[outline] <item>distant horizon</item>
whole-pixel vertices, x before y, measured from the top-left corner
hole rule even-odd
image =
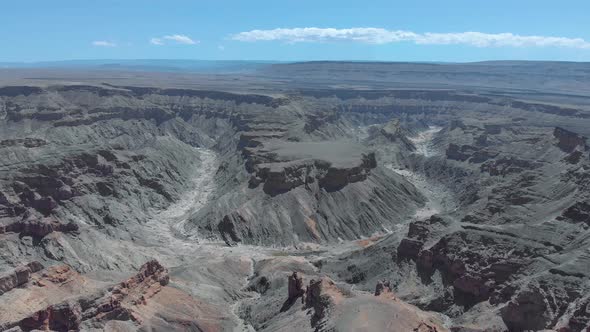
[[[36,64],[69,63],[95,62],[96,63],[136,61],[168,61],[172,62],[176,61],[181,62],[212,62],[229,63],[231,62],[281,64],[308,63],[328,62],[341,63],[405,63],[428,64],[469,64],[498,62],[530,62],[567,63],[590,63],[590,60],[587,61],[538,59],[529,60],[525,59],[495,59],[467,61],[440,61],[434,60],[430,61],[414,60],[391,60],[335,59],[299,60],[250,59],[245,60],[239,59],[221,59],[177,58],[101,58],[77,59],[73,58],[71,59],[41,60],[37,61],[0,61],[0,65],[19,64],[17,65]]]

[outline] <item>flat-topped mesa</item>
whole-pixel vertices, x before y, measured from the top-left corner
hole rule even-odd
[[[34,261],[24,265],[20,266],[9,272],[0,276],[0,295],[1,295],[7,292],[28,282],[31,278],[31,274],[39,271],[43,269],[43,266],[38,261]]]
[[[365,180],[370,173],[371,169],[376,167],[376,161],[374,153],[371,152],[367,154],[363,154],[359,165],[352,167],[329,167],[325,175],[318,179],[320,187],[328,191],[335,191],[344,187],[348,184]]]
[[[293,142],[275,141],[265,145],[266,159],[271,161],[264,162],[254,166],[254,173],[250,181],[250,187],[254,188],[263,183],[263,191],[272,196],[284,193],[294,188],[304,185],[308,187],[316,184],[327,191],[338,191],[350,183],[362,181],[366,179],[372,169],[376,167],[376,160],[374,152],[366,151],[358,145],[341,142]]]

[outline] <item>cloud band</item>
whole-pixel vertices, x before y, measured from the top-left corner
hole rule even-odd
[[[379,28],[350,28],[346,29],[326,28],[308,27],[304,28],[282,28],[267,30],[254,30],[232,34],[231,39],[245,42],[268,41],[280,41],[289,43],[308,42],[327,42],[346,41],[373,44],[385,44],[401,42],[411,42],[422,45],[467,45],[479,47],[562,47],[585,49],[590,49],[590,42],[580,38],[555,37],[549,36],[520,35],[509,33],[503,33],[493,34],[478,32],[441,33],[419,33],[401,30],[390,30]]]
[[[115,47],[116,45],[115,43],[107,41],[101,40],[97,41],[93,41],[92,44],[93,46],[104,47]]]
[[[185,35],[176,34],[174,35],[168,35],[161,37],[150,38],[150,43],[154,45],[164,45],[166,41],[169,41],[174,42],[179,44],[192,45],[199,43],[199,41],[196,41]]]

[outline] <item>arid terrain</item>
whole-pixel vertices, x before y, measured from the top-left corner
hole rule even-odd
[[[207,72],[162,71],[148,66],[139,69],[27,68],[0,69],[0,331],[56,330],[61,331],[414,331],[423,332],[529,331],[590,332],[590,150],[586,137],[590,136],[590,64],[559,62],[487,62],[466,64],[331,62],[259,64]]]

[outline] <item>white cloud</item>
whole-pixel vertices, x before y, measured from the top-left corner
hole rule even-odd
[[[93,46],[104,47],[116,47],[116,44],[112,42],[106,41],[93,41],[92,44]]]
[[[175,42],[183,44],[195,44],[199,42],[193,40],[189,37],[185,35],[180,35],[176,34],[174,35],[168,35],[163,37],[164,39],[169,40],[175,41]]]
[[[162,45],[164,44],[161,38],[151,38],[150,41],[151,44],[156,45]]]
[[[590,49],[590,42],[580,38],[575,38],[544,36],[526,36],[509,33],[503,33],[493,34],[478,32],[441,33],[419,33],[401,30],[390,30],[379,28],[354,28],[344,29],[307,27],[309,28],[281,28],[269,30],[254,30],[238,33],[231,36],[233,40],[248,42],[263,41],[281,41],[289,43],[306,42],[348,41],[372,44],[384,44],[400,42],[412,42],[416,44],[431,45],[469,45],[479,47],[499,47],[503,46],[518,47],[564,47]]]
[[[155,37],[150,39],[150,43],[154,45],[164,45],[165,41],[169,41],[174,42],[180,44],[192,45],[200,43],[198,42],[200,41],[196,41],[185,35],[175,34],[173,35],[167,35],[160,37]]]

